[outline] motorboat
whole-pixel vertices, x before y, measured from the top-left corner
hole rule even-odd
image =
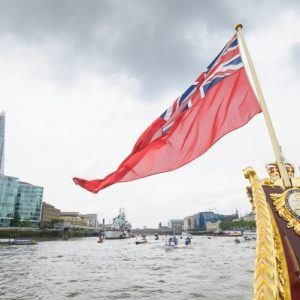
[[[101,235],[101,237],[100,235],[97,241],[97,243],[103,243],[104,241],[104,236]]]
[[[164,246],[164,249],[167,250],[172,250],[178,248],[178,241],[176,236],[174,236],[176,235],[172,236],[169,238]]]
[[[142,239],[136,240],[135,243],[136,245],[143,244],[147,243],[147,241],[146,237],[142,237]]]
[[[226,236],[233,237],[243,236],[243,232],[239,230],[234,230],[236,231],[224,231],[224,235]]]
[[[185,245],[187,246],[191,244],[191,239],[188,235],[185,240]]]
[[[35,240],[31,239],[20,239],[11,238],[7,239],[0,239],[0,244],[13,245],[33,245],[38,243]]]

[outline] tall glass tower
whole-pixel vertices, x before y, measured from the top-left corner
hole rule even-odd
[[[4,174],[4,155],[5,137],[5,112],[3,111],[0,116],[0,174]]]

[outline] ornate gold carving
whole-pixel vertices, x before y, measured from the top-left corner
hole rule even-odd
[[[270,177],[273,181],[274,182],[279,179],[280,179],[280,176],[279,169],[276,163],[270,163],[266,165],[266,168],[268,173]]]
[[[265,166],[270,177],[271,178],[267,178],[272,181],[272,183],[278,182],[277,181],[281,178],[279,170],[277,163],[269,163]],[[293,165],[289,163],[285,163],[285,165],[288,175],[289,178],[294,178],[295,169]]]
[[[300,207],[295,209],[296,208],[292,208],[289,199],[293,194],[297,194],[298,195],[294,197],[299,197],[299,204],[300,202],[300,189],[296,188],[292,188],[292,189],[287,190],[281,194],[271,194],[271,198],[276,209],[280,217],[286,221],[287,221],[287,226],[288,228],[292,228],[295,232],[296,234],[300,236],[300,217],[298,214],[298,210],[300,210]]]
[[[274,240],[277,251],[277,257],[276,255],[278,273],[282,286],[284,288],[283,292],[282,289],[280,294],[285,295],[284,299],[291,299],[291,297],[290,284],[288,271],[287,264],[281,238],[275,219],[273,214],[270,211],[271,221],[272,225],[274,234]]]
[[[263,192],[262,184],[271,184],[271,182],[267,180],[260,181],[254,170],[250,167],[243,170],[246,178],[250,181],[251,185],[253,204],[256,216],[257,234],[257,245],[256,250],[257,254],[255,262],[254,283],[254,294],[253,299],[284,299],[288,300],[291,299],[288,272],[285,258],[279,233],[270,208],[266,200],[264,190]]]

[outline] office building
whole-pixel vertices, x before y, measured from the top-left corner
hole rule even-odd
[[[14,213],[15,203],[18,191],[19,183],[19,179],[14,177],[7,176],[0,174],[0,226],[3,227],[7,227],[9,226],[11,221],[14,217]]]
[[[176,234],[181,234],[181,233],[183,229],[183,223],[184,223],[183,219],[171,219],[168,224],[168,227]]]
[[[196,220],[196,215],[191,215],[193,216],[188,216],[184,218],[183,223],[183,227],[184,231],[195,230],[197,229]]]
[[[40,220],[41,214],[41,210],[43,195],[43,187],[37,186],[24,182],[19,182],[18,192],[15,203],[15,210],[19,215],[21,221],[30,221],[32,227],[38,227]]]
[[[220,223],[219,221],[231,221],[237,218],[238,218],[238,211],[234,214],[229,215],[217,214],[211,211],[207,211],[205,212],[200,212],[191,216],[185,217],[183,221],[183,230],[186,231],[208,231],[217,230]]]
[[[209,211],[207,212],[201,212],[197,214],[196,219],[197,225],[197,229],[201,231],[205,231],[207,230],[206,225],[207,222],[215,222],[220,219],[218,214],[213,213],[215,212]]]
[[[97,214],[82,214],[81,217],[82,217],[88,221],[88,226],[90,227],[94,227],[94,228],[98,227],[98,225]]]
[[[206,232],[211,233],[219,233],[221,231],[220,226],[220,225],[222,221],[220,220],[216,221],[207,221],[206,224]]]
[[[54,219],[58,219],[60,217],[61,211],[53,206],[45,202],[42,202],[42,206],[41,221],[41,227],[44,227],[50,224],[50,221]]]
[[[80,212],[61,212],[60,217],[63,221],[73,226],[87,227],[88,225],[88,220],[82,217],[79,213]]]

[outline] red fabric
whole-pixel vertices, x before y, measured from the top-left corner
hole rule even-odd
[[[160,117],[151,124],[140,137],[136,143],[131,153],[121,164],[116,171],[110,174],[103,179],[98,179],[90,181],[78,178],[73,178],[74,182],[84,188],[94,193],[111,185],[118,182],[122,182],[131,181],[151,175],[176,169],[190,162],[204,153],[217,141],[226,134],[246,124],[250,119],[261,111],[255,95],[250,85],[243,67],[210,88],[206,96],[202,100],[199,92],[195,93],[192,100],[192,107],[180,114],[171,128],[165,135],[161,135],[161,126],[167,122]],[[205,76],[200,76],[198,80],[202,81]]]

